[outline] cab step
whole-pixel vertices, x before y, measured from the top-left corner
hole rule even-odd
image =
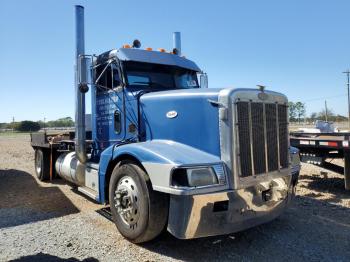
[[[87,196],[95,200],[96,201],[98,201],[98,192],[95,191],[89,188],[85,187],[78,187],[77,190]]]

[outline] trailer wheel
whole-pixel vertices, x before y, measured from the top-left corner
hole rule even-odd
[[[130,161],[123,161],[115,167],[111,176],[109,187],[109,193],[110,205],[112,216],[118,230],[125,238],[134,243],[142,243],[153,239],[161,233],[165,227],[167,221],[169,200],[167,195],[159,192],[153,191],[150,180],[145,171],[134,162]]]
[[[49,171],[50,173],[49,166],[49,154],[44,151],[45,150],[40,149],[36,149],[35,152],[35,171],[36,175],[39,180],[44,181],[49,179]]]

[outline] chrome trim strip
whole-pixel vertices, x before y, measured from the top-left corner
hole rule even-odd
[[[288,168],[284,168],[280,170],[278,170],[272,171],[267,174],[263,174],[255,176],[251,176],[240,178],[240,182],[237,188],[237,189],[244,188],[254,185],[259,182],[262,182],[267,181],[270,179],[281,177],[286,177],[290,176],[290,172],[291,170],[289,166]]]
[[[278,169],[279,171],[281,167],[280,158],[280,151],[279,138],[280,140],[279,133],[279,121],[278,116],[279,118],[278,109],[279,111],[278,103],[276,103],[276,129],[277,133],[276,131],[277,137],[277,147],[278,157],[277,155],[278,163]]]
[[[286,108],[286,112],[287,126],[288,142],[288,149],[290,149],[290,142],[289,133],[290,135],[289,130],[289,107],[288,103],[285,104]],[[292,162],[291,164],[291,160],[289,160],[289,166],[291,166]],[[289,157],[288,159],[290,159]]]
[[[252,123],[251,106],[251,99],[248,104],[248,120],[249,130],[250,148],[251,164],[252,176],[255,176],[254,159],[253,142],[253,138]]]
[[[237,102],[238,100],[232,102],[231,108],[232,126],[232,130],[230,136],[232,136],[232,145],[230,145],[231,150],[231,166],[233,165],[232,169],[233,171],[232,175],[234,183],[232,188],[237,188],[237,187],[239,183],[239,178],[241,175],[240,155],[239,154],[239,136],[238,127],[237,112],[238,114],[237,107]]]
[[[232,145],[236,148],[236,153],[234,149],[233,150],[234,154],[238,157],[235,157],[233,154],[233,158],[237,159],[237,171],[238,177],[237,175],[236,182],[242,175],[241,165],[240,146],[239,141],[238,122],[238,101],[240,100],[237,100],[234,104],[234,117],[235,115],[234,124],[234,132],[236,136],[236,141],[233,142],[236,142]]]
[[[265,172],[267,175],[269,171],[268,166],[268,156],[267,139],[266,122],[266,110],[265,105],[266,105],[263,101],[263,116],[264,138],[265,157]]]

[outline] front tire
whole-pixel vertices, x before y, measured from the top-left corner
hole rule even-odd
[[[153,239],[161,233],[165,227],[167,221],[169,200],[167,195],[159,192],[153,191],[150,180],[145,171],[134,162],[130,161],[123,161],[113,169],[109,186],[109,197],[112,216],[118,230],[125,238],[134,243],[142,243]]]
[[[44,181],[49,179],[50,169],[49,158],[49,154],[42,149],[36,149],[35,152],[35,172],[37,177],[40,181]]]

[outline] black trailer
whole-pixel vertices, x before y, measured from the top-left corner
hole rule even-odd
[[[301,161],[313,164],[322,165],[327,158],[337,158],[344,159],[344,171],[345,189],[350,190],[350,140],[349,142],[350,132],[328,133],[314,133],[294,132],[290,132],[290,145],[299,149]]]

